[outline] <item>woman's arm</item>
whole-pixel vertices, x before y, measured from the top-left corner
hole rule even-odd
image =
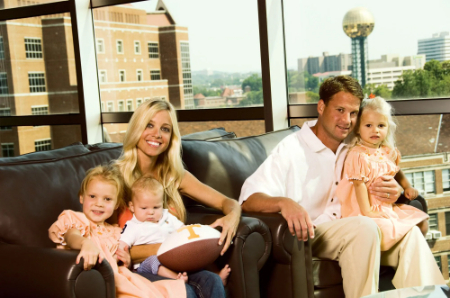
[[[359,180],[353,180],[353,184],[355,188],[355,192],[358,204],[360,208],[362,215],[370,217],[378,218],[381,217],[387,218],[387,215],[382,212],[371,211],[371,207],[369,202],[368,191],[366,185],[363,181]]]
[[[418,195],[418,190],[417,190],[411,186],[411,185],[404,174],[400,169],[394,178],[397,182],[401,185],[404,190],[404,193],[406,197],[410,200],[414,200]]]
[[[238,202],[225,196],[212,188],[202,183],[189,172],[185,171],[179,190],[181,194],[185,195],[203,204],[222,211],[225,215],[225,216],[217,220],[210,225],[213,227],[222,226],[222,232],[219,241],[219,246],[225,241],[224,247],[221,253],[222,256],[228,248],[236,232],[240,220],[241,212],[241,208]]]
[[[65,233],[64,238],[68,246],[72,249],[80,249],[80,253],[78,255],[76,259],[76,263],[77,265],[82,257],[84,260],[84,270],[90,270],[97,262],[97,258],[100,264],[103,259],[100,249],[97,246],[93,241],[87,238],[82,237],[80,231],[76,229],[71,229]]]

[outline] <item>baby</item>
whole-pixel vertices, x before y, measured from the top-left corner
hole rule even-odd
[[[126,223],[122,232],[120,243],[121,248],[130,247],[134,245],[151,244],[162,243],[167,237],[171,233],[184,226],[184,224],[174,216],[168,212],[168,209],[164,209],[164,198],[165,194],[164,189],[160,182],[153,178],[149,177],[140,177],[133,185],[131,189],[131,200],[129,203],[130,210],[133,214],[133,218]],[[149,273],[175,279],[180,279],[187,283],[188,277],[187,272],[177,273],[160,264],[156,255],[149,257],[140,264],[135,264],[134,267],[140,273]],[[224,284],[225,284],[231,268],[227,265],[218,273]]]

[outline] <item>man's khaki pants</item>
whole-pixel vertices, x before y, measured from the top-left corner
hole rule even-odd
[[[312,241],[312,254],[316,257],[338,261],[341,268],[344,292],[347,298],[357,298],[367,295],[377,293],[378,289],[379,269],[380,264],[393,267],[396,271],[392,284],[397,288],[429,285],[446,284],[427,243],[418,227],[414,227],[404,238],[389,250],[381,253],[380,261],[380,245],[381,233],[374,221],[367,217],[357,216],[320,224],[315,230],[315,237]]]

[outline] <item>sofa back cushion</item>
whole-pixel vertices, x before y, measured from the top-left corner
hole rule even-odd
[[[215,128],[210,130],[197,132],[189,134],[182,136],[183,141],[184,140],[200,140],[211,141],[223,139],[236,138],[236,134],[233,132],[228,132],[223,128]]]
[[[278,143],[284,138],[290,134],[300,129],[298,126],[293,126],[287,129],[272,132],[257,136],[212,141],[182,140],[183,154],[183,161],[187,170],[191,172],[197,179],[227,196],[231,198],[238,199],[243,184],[247,177],[254,173]],[[190,200],[185,198],[186,206],[194,203]]]
[[[104,147],[95,145],[95,151],[87,147],[82,150],[76,150],[66,155],[68,147],[47,152],[49,157],[52,152],[55,158],[36,160],[33,154],[24,155],[20,161],[13,161],[0,164],[0,188],[2,192],[0,199],[0,242],[14,244],[47,247],[55,247],[48,237],[48,229],[62,211],[66,209],[81,211],[78,194],[79,188],[87,170],[98,165],[107,163],[119,157],[122,149],[121,144],[110,144]],[[65,151],[63,155],[60,151]]]

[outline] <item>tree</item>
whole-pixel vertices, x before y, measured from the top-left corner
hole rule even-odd
[[[239,104],[239,106],[245,106],[254,105],[263,104],[263,92],[262,90],[260,91],[251,91],[247,93],[246,94],[246,98],[242,100]]]
[[[377,87],[375,87],[375,84],[366,84],[364,88],[363,89],[363,93],[367,96],[371,95],[369,94],[374,94],[375,96],[379,96],[385,99],[391,99],[392,95],[392,91],[386,86],[388,85],[381,85]]]
[[[261,91],[262,89],[262,78],[257,74],[252,74],[251,76],[246,78],[242,83],[242,90],[245,91],[245,87],[248,86],[249,86],[251,91]]]

